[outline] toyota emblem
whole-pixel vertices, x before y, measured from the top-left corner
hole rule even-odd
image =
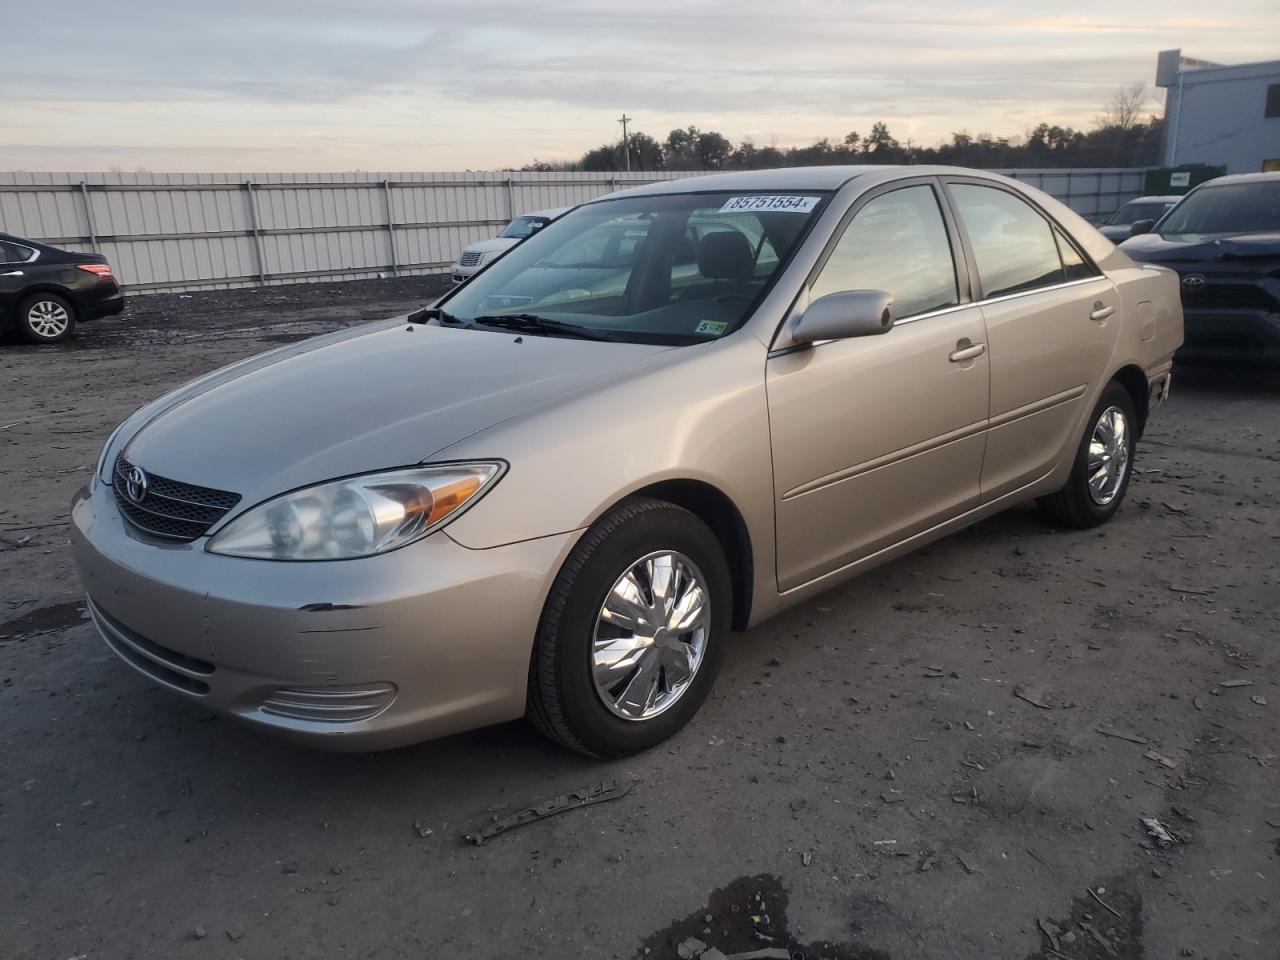
[[[1191,294],[1197,294],[1203,292],[1206,285],[1206,279],[1203,275],[1197,274],[1188,274],[1181,279],[1181,286],[1184,292]]]
[[[135,503],[141,503],[146,496],[148,488],[148,479],[146,474],[141,468],[131,465],[126,465],[123,471],[123,478],[125,482],[125,493],[129,500]]]

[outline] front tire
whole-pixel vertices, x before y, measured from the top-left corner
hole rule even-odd
[[[559,572],[544,609],[530,667],[527,716],[539,731],[575,751],[598,757],[617,757],[649,749],[674,734],[692,718],[708,695],[719,669],[731,617],[731,580],[725,556],[714,533],[691,512],[664,501],[648,499],[627,502],[598,521],[583,536]]]
[[[1113,381],[1104,390],[1087,424],[1068,482],[1061,490],[1036,500],[1037,508],[1046,519],[1056,524],[1080,528],[1092,527],[1109,520],[1119,508],[1130,481],[1135,450],[1137,421],[1131,396],[1124,386]]]
[[[28,342],[40,344],[56,343],[67,339],[73,335],[76,325],[76,316],[74,308],[66,299],[56,294],[41,292],[27,297],[18,308],[18,330]]]

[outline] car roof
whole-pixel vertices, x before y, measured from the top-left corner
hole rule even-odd
[[[1171,203],[1175,203],[1182,199],[1182,195],[1149,195],[1145,196],[1140,196],[1132,199],[1127,203],[1154,203],[1158,202]]]
[[[845,166],[826,166],[792,167],[698,175],[678,179],[662,180],[613,193],[608,197],[693,193],[730,190],[765,190],[776,189],[829,191],[838,189],[854,178],[867,173],[895,168],[881,165],[849,165]],[[903,166],[903,170],[914,169]]]
[[[1273,182],[1280,179],[1280,172],[1273,171],[1242,174],[1226,175],[1204,182],[1197,188],[1240,183]]]
[[[559,208],[550,208],[527,213],[521,215],[517,219],[525,217],[540,217],[550,219],[555,219],[572,208],[568,207],[561,207]]]

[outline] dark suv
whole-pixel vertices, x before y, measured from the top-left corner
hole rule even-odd
[[[124,305],[124,296],[105,257],[97,254],[70,252],[0,233],[0,327],[15,327],[27,340],[38,343],[51,343],[63,340],[72,335],[78,323],[121,312]]]
[[[1185,321],[1185,341],[1177,356],[1182,359],[1230,360],[1280,365],[1280,172],[1219,177],[1196,188],[1154,225],[1150,221],[1134,224],[1134,235],[1120,246],[1133,260],[1161,264],[1179,272]]]

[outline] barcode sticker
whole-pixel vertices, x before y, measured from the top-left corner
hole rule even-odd
[[[746,195],[729,198],[720,209],[718,213],[751,212],[777,212],[810,213],[821,199],[814,196],[782,196]]]

